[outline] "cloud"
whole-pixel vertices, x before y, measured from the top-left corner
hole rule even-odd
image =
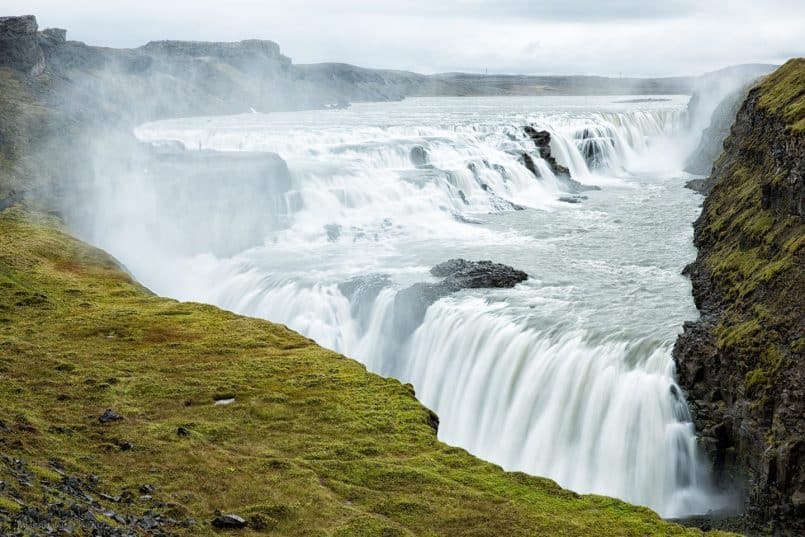
[[[583,74],[645,76],[695,74],[738,63],[757,62],[776,63],[805,52],[802,30],[805,25],[805,2],[798,0],[717,0],[713,1],[669,0],[654,2],[631,0],[592,1],[526,0],[395,0],[295,0],[235,0],[227,2],[203,0],[120,0],[113,2],[82,0],[5,0],[6,13],[36,13],[42,26],[67,27],[70,37],[98,45],[133,47],[155,39],[238,40],[248,38],[272,39],[280,44],[284,53],[300,63],[340,61],[371,67],[405,69],[428,73],[450,71],[495,72],[541,74]]]

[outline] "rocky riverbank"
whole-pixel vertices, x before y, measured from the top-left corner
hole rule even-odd
[[[709,179],[705,183],[707,194],[700,217],[694,225],[698,257],[686,270],[692,281],[695,302],[702,315],[698,321],[686,324],[674,350],[681,385],[687,390],[689,403],[704,446],[722,487],[740,491],[746,513],[744,521],[747,531],[780,535],[802,535],[805,531],[805,357],[805,221],[805,92],[805,59],[791,60],[749,91],[738,112],[729,137]]]

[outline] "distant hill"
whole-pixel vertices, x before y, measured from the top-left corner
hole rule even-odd
[[[709,77],[615,78],[592,76],[542,76],[451,73],[425,75],[404,71],[365,68],[342,63],[296,64],[281,52],[278,43],[262,40],[248,40],[237,42],[155,41],[134,49],[116,49],[91,46],[81,42],[66,40],[66,30],[56,29],[37,31],[35,18],[15,18],[9,24],[1,64],[33,74],[46,70],[56,83],[64,83],[63,95],[68,95],[77,106],[98,101],[107,104],[94,112],[102,116],[108,110],[125,111],[134,121],[170,117],[321,108],[334,103],[400,100],[411,96],[448,96],[642,94],[687,94],[706,81]],[[738,71],[764,68],[755,66],[740,66],[729,68]]]

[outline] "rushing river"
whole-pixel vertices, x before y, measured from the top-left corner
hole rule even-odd
[[[240,226],[227,227],[227,210],[240,221],[275,221],[259,243],[222,254],[220,235],[210,236],[209,248],[187,253],[165,242],[160,231],[181,223],[148,208],[165,178],[134,171],[122,185],[114,180],[98,184],[96,216],[90,239],[116,255],[146,286],[163,295],[215,304],[236,312],[280,322],[364,364],[372,371],[414,384],[418,398],[440,416],[439,438],[504,467],[550,477],[569,489],[615,496],[675,517],[716,507],[696,449],[693,426],[674,376],[671,349],[684,321],[697,317],[688,282],[679,272],[695,255],[690,236],[701,198],[683,187],[685,176],[680,170],[691,135],[684,128],[687,97],[673,96],[663,101],[629,103],[626,97],[424,98],[395,103],[357,104],[349,109],[174,120],[142,125],[136,135],[146,141],[180,140],[188,150],[275,152],[288,164],[290,187],[262,206],[261,191],[247,192],[258,204],[232,202],[210,215],[234,238]],[[395,321],[395,293],[413,283],[433,280],[428,271],[433,265],[454,257],[494,260],[528,272],[529,280],[511,289],[466,289],[430,305],[421,324],[402,329]],[[551,132],[553,154],[581,183],[602,187],[568,200],[567,187],[551,173],[522,129],[527,123]],[[217,199],[245,188],[222,174]],[[538,178],[523,165],[522,152],[530,152],[542,177]],[[184,204],[185,215],[209,208]]]

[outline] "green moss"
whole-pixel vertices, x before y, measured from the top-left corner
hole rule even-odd
[[[144,481],[155,485],[155,499],[169,501],[182,515],[199,521],[193,528],[175,527],[176,535],[215,535],[208,523],[215,510],[242,514],[252,525],[238,535],[395,535],[494,536],[569,535],[588,536],[699,535],[698,531],[667,523],[649,510],[609,498],[579,495],[563,490],[550,480],[508,472],[439,442],[428,423],[429,411],[417,402],[408,386],[368,373],[362,365],[325,349],[280,325],[239,316],[211,307],[155,297],[130,279],[106,254],[70,238],[53,219],[35,216],[16,208],[0,213],[0,306],[7,323],[0,323],[0,361],[4,385],[0,393],[0,419],[9,424],[23,419],[27,424],[8,433],[0,451],[29,461],[32,472],[49,480],[57,477],[45,462],[57,455],[70,475],[98,475],[108,494],[136,491]],[[103,426],[96,418],[107,408],[116,409],[125,419]],[[15,307],[21,297],[39,293],[47,299]],[[214,397],[235,395],[234,404],[214,406]],[[45,499],[32,495],[25,504],[44,507]],[[137,448],[123,452],[117,446],[124,439]],[[131,509],[148,509],[148,504],[133,503]]]
[[[764,386],[768,383],[769,379],[768,372],[762,369],[758,368],[747,373],[745,381],[745,387],[747,391],[749,391],[756,387],[760,386]]]
[[[732,391],[732,399],[747,399],[751,410],[764,421],[778,401],[781,390],[788,386],[787,368],[802,355],[801,330],[801,313],[804,307],[802,290],[805,286],[803,247],[805,243],[805,225],[803,218],[775,208],[764,208],[762,191],[770,186],[777,194],[794,195],[789,184],[790,172],[779,160],[773,148],[780,140],[769,139],[770,125],[782,123],[788,125],[791,147],[799,147],[805,125],[805,59],[790,61],[762,81],[750,95],[767,114],[743,120],[748,122],[737,127],[725,145],[727,149],[716,165],[717,176],[713,190],[705,201],[700,225],[697,229],[697,242],[717,298],[722,300],[720,316],[714,330],[715,343],[724,372],[731,377],[723,388]]]
[[[759,105],[773,113],[783,116],[789,123],[789,128],[796,132],[805,132],[805,58],[796,58],[790,60],[764,79],[760,86],[762,93],[759,101]]]
[[[758,340],[757,337],[761,332],[761,326],[757,318],[753,318],[744,322],[735,324],[729,323],[720,323],[716,328],[716,343],[719,349],[725,349],[733,347],[750,348],[755,348]]]
[[[0,512],[16,513],[22,510],[22,506],[20,504],[13,500],[4,496],[0,496]]]
[[[48,467],[34,464],[29,466],[29,470],[40,479],[45,479],[53,483],[58,483],[61,479],[61,475],[56,472]]]

